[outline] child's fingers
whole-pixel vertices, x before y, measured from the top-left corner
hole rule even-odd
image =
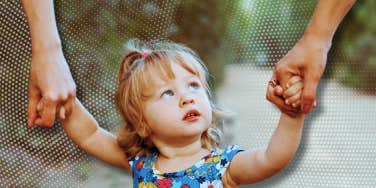
[[[36,108],[38,113],[42,112],[43,108],[43,100],[40,100],[38,103]]]
[[[299,76],[292,76],[287,83],[286,87],[288,88],[295,84],[296,83],[301,81],[303,79]]]
[[[59,110],[58,111],[58,115],[61,120],[65,120],[66,116],[65,117],[66,111],[64,106],[61,106]]]
[[[43,105],[41,110],[39,113],[40,117],[35,121],[35,125],[36,124],[41,127],[47,127],[49,128],[53,126],[55,118],[56,112],[56,103],[53,101],[44,98],[41,99]]]
[[[40,101],[40,98],[36,96],[37,97],[33,97],[29,96],[28,107],[28,128],[32,128],[33,127],[38,116],[38,111],[37,107],[38,105],[38,101]]]
[[[63,106],[58,105],[56,112],[56,115],[62,120],[64,120],[68,114],[68,111],[67,111],[65,106],[68,105],[68,107],[72,107],[70,106],[72,105],[66,104]],[[43,104],[43,100],[40,100],[38,104],[37,105],[37,111],[39,115],[40,117],[43,110],[44,106]],[[38,121],[41,121],[41,119],[39,116],[38,120],[39,119]]]
[[[72,109],[75,102],[75,97],[72,97],[68,98],[68,99],[64,105],[65,111],[65,117],[70,115],[72,113]]]
[[[302,91],[298,92],[294,95],[285,99],[285,103],[288,105],[290,105],[298,101],[299,99],[300,101],[301,95],[302,92],[300,92]]]
[[[303,82],[298,82],[288,88],[284,93],[283,96],[285,99],[290,97],[294,95],[298,92],[302,92],[300,91],[303,87]]]
[[[266,97],[266,99],[274,104],[283,112],[289,114],[293,114],[298,111],[297,109],[293,108],[290,106],[285,104],[283,99],[282,97],[277,95],[274,87],[270,85],[268,85]],[[276,86],[276,88],[280,87],[281,86]]]

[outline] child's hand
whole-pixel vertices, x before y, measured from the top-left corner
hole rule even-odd
[[[289,105],[295,108],[300,107],[301,101],[301,97],[303,86],[304,85],[303,82],[302,78],[299,76],[294,76],[290,78],[287,84],[287,91],[286,89],[283,93],[283,97],[285,100],[285,104]]]
[[[58,106],[56,112],[56,116],[58,116],[58,118],[62,121],[66,119],[66,117],[68,114],[64,106]],[[43,112],[44,105],[43,104],[43,100],[40,100],[38,104],[37,103],[37,108],[38,116],[41,116],[41,114],[39,114]]]
[[[300,110],[289,105],[285,105],[284,102],[285,98],[283,98],[283,96],[284,92],[282,87],[276,82],[275,78],[272,78],[268,83],[266,95],[266,99],[274,104],[279,108],[281,112],[286,114],[290,116],[291,117],[296,117]]]

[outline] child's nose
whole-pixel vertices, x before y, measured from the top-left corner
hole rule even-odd
[[[195,104],[195,102],[193,98],[194,97],[192,97],[188,95],[183,95],[185,96],[182,96],[180,103],[180,107],[181,107],[191,104]]]

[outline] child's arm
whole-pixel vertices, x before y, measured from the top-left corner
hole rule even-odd
[[[65,118],[62,122],[64,129],[67,134],[72,140],[72,141],[89,154],[101,160],[110,164],[130,171],[130,166],[126,157],[123,151],[118,144],[115,136],[98,126],[98,124],[91,114],[85,109],[77,98],[72,108],[72,111],[70,115]]]
[[[302,131],[302,127],[304,120],[304,113],[297,113],[295,117],[290,117],[289,115],[282,113],[277,127],[266,149],[248,150],[243,152],[239,152],[233,159],[230,164],[226,173],[227,179],[235,185],[253,183],[269,177],[275,174],[287,165],[294,155],[299,145]],[[290,87],[299,89],[295,92],[301,92],[302,83],[300,81]],[[272,86],[268,86],[270,91],[273,92]],[[299,88],[296,84],[300,84]],[[297,101],[293,100],[292,103]]]

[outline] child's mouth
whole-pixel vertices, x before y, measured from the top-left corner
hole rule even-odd
[[[195,110],[188,110],[190,111],[186,112],[184,118],[183,116],[183,121],[192,122],[198,120],[201,114],[200,115],[199,111]]]

